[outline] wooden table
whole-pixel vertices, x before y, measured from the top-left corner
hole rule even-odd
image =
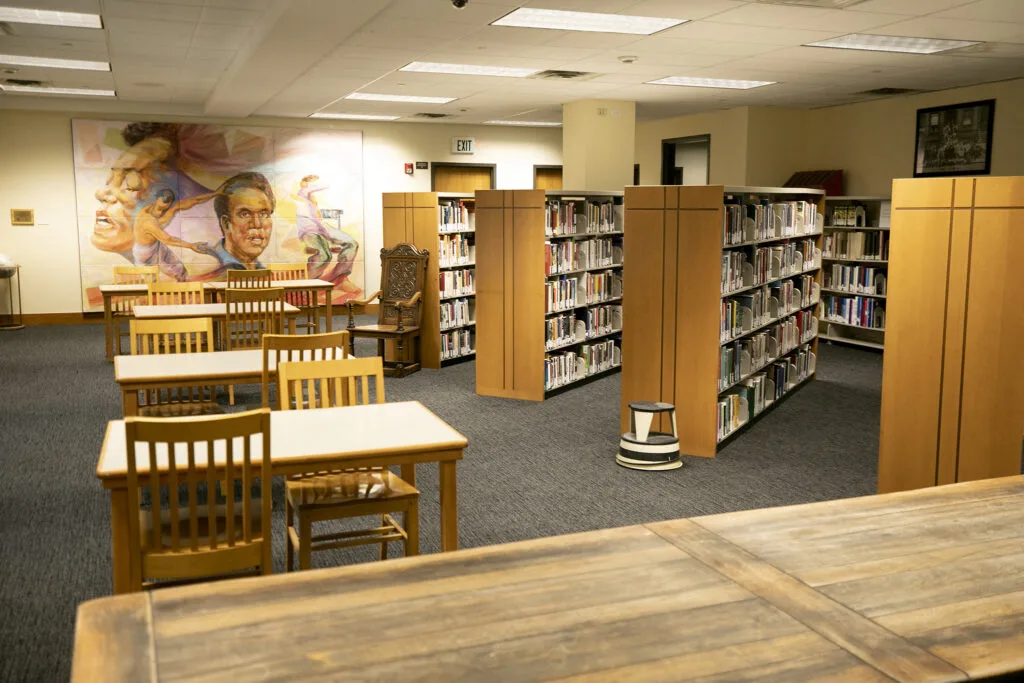
[[[320,293],[323,293],[324,303],[320,306],[324,313],[326,325],[326,332],[333,332],[333,295],[334,283],[318,279],[302,279],[300,280],[279,280],[271,282],[273,287],[282,287],[288,292],[298,292],[307,291],[313,293],[319,304]],[[222,292],[227,288],[227,283],[222,281],[205,283],[205,287],[216,300],[220,301]]]
[[[553,680],[685,680],[707,677],[732,680],[955,681],[1024,669],[1024,476],[894,494],[665,522],[356,566],[175,588],[84,603],[79,611],[72,681],[210,680],[221,675],[240,680]]]
[[[184,387],[262,383],[262,349],[257,349],[178,354],[119,356],[114,359],[115,378],[122,392],[123,416],[138,416],[139,391]],[[276,354],[269,354],[269,369],[272,379],[276,379]],[[308,352],[303,352],[304,357],[312,359]],[[296,352],[292,352],[293,358],[298,359]]]
[[[417,401],[295,411],[275,411],[271,413],[271,450],[272,472],[276,476],[345,468],[401,465],[401,477],[415,486],[415,464],[435,462],[439,463],[442,551],[456,550],[458,544],[456,464],[468,442],[466,438]],[[110,492],[114,593],[125,593],[129,587],[128,536],[128,514],[138,514],[128,510],[126,450],[124,420],[115,420],[108,424],[97,468],[97,476]],[[140,445],[137,462],[140,476],[149,472],[148,460]],[[195,458],[205,460],[204,445],[197,444]],[[224,462],[224,452],[216,452],[215,466]]]

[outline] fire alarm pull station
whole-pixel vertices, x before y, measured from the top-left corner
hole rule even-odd
[[[412,175],[414,172],[414,164],[412,163],[405,163],[404,166],[406,175],[407,174]]]

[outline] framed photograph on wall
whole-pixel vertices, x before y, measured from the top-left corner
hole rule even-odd
[[[986,175],[990,173],[995,99],[921,109],[917,111],[914,177],[935,177],[965,175]]]

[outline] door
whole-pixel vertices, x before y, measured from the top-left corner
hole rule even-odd
[[[534,189],[549,190],[559,190],[563,189],[562,174],[562,166],[534,166]]]
[[[441,163],[432,163],[432,191],[439,192],[449,192],[472,193],[479,189],[494,189],[495,165],[475,164]]]

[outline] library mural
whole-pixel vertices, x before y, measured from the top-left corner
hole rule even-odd
[[[156,265],[163,281],[202,281],[226,278],[227,270],[260,268],[273,263],[304,263],[309,277],[335,282],[334,303],[361,296],[364,286],[362,181],[362,138],[359,132],[223,126],[218,125],[74,120],[72,124],[84,311],[103,310],[98,285],[112,282],[114,265]]]

